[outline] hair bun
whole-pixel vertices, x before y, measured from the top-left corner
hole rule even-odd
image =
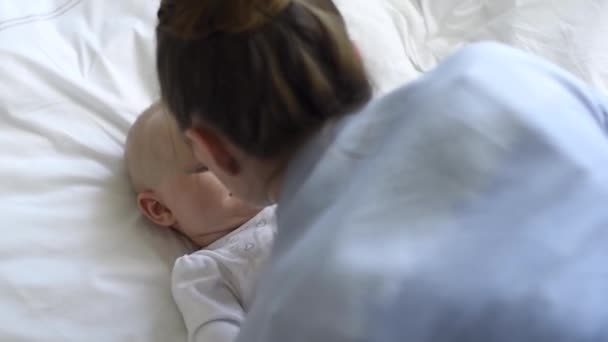
[[[160,25],[185,38],[193,38],[200,39],[216,33],[237,33],[250,31],[262,26],[288,6],[292,0],[162,0],[158,13]]]

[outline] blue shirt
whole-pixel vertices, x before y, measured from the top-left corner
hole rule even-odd
[[[608,341],[608,168],[607,101],[592,89],[564,71],[537,57],[494,43],[478,43],[462,49],[419,80],[369,104],[359,112],[328,125],[301,150],[290,165],[279,202],[277,239],[268,271],[262,277],[258,294],[238,340],[244,342],[325,341],[397,341],[420,342],[463,341]]]

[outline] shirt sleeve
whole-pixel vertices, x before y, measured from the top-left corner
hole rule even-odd
[[[597,109],[593,113],[597,120],[600,126],[608,136],[608,97],[597,89],[593,89],[595,95],[597,95],[598,101]]]
[[[174,299],[183,316],[187,330],[189,342],[209,341],[220,342],[234,341],[239,332],[244,315],[244,311],[226,278],[223,268],[217,260],[201,251],[178,259],[175,264],[172,277],[172,291]]]

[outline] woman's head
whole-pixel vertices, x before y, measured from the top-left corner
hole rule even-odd
[[[328,121],[351,112],[366,103],[371,95],[371,89],[363,66],[349,38],[342,18],[331,0],[163,0],[159,12],[157,64],[163,99],[192,142],[197,158],[201,159],[234,191],[250,200],[261,201],[265,178],[271,169],[259,170],[262,165],[286,159],[299,145]]]

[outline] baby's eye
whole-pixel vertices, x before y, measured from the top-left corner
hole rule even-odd
[[[198,173],[203,173],[209,171],[208,168],[203,165],[198,165],[192,169],[191,173],[195,174]]]

